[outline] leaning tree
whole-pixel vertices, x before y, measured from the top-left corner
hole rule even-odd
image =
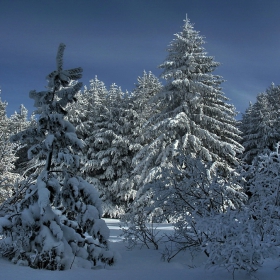
[[[29,158],[37,157],[45,160],[45,165],[43,170],[27,188],[25,194],[0,221],[0,233],[3,237],[0,241],[0,251],[3,257],[8,257],[14,263],[30,266],[34,268],[57,269],[61,270],[71,268],[72,265],[86,267],[92,267],[100,263],[114,264],[114,256],[108,247],[109,230],[102,218],[101,202],[98,193],[93,186],[79,176],[79,159],[78,152],[85,143],[77,137],[74,126],[63,118],[68,113],[65,109],[67,104],[75,101],[75,96],[82,86],[82,82],[76,82],[82,75],[82,68],[63,70],[63,53],[65,48],[65,44],[60,44],[57,55],[57,69],[47,76],[48,84],[47,90],[42,92],[30,91],[30,97],[34,99],[37,109],[38,119],[37,126],[29,128],[15,135],[12,140],[19,141],[23,144],[32,140],[34,144],[28,151]]]

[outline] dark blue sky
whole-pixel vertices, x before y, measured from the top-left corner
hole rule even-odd
[[[67,45],[64,57],[65,69],[81,66],[84,70],[83,82],[86,86],[95,75],[109,87],[111,83],[116,83],[124,90],[132,90],[143,70],[150,71],[159,76],[161,72],[157,67],[167,56],[166,48],[173,38],[173,34],[181,31],[186,13],[196,29],[206,38],[205,50],[222,64],[214,72],[224,77],[223,89],[226,95],[240,112],[244,112],[250,100],[254,102],[257,94],[265,90],[271,83],[280,84],[280,0],[236,0],[232,1],[214,0],[99,0],[0,0],[0,84],[2,91],[1,98],[8,102],[8,116],[16,110],[22,102],[32,113],[33,101],[28,97],[30,90],[44,90],[46,83],[45,76],[55,69],[55,57],[59,43],[63,42]]]

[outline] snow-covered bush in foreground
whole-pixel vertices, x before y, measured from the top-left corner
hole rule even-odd
[[[263,239],[269,238],[273,244],[280,245],[280,165],[279,142],[276,147],[276,151],[258,156],[253,162],[248,171],[250,179],[248,182],[250,194],[249,205],[254,219],[257,226],[257,233]]]
[[[201,230],[209,233],[209,235],[202,244],[201,248],[205,250],[209,257],[207,264],[209,267],[214,266],[221,266],[232,272],[242,269],[247,271],[250,273],[255,271],[261,267],[265,259],[271,257],[279,256],[279,249],[267,238],[258,234],[257,224],[250,208],[246,208],[240,211],[229,210],[225,213],[210,217],[206,220],[198,220],[199,224],[198,226]]]
[[[184,163],[185,169],[180,169],[174,166],[164,169],[156,175],[156,180],[144,186],[139,192],[139,199],[134,202],[135,207],[133,212],[123,217],[126,227],[123,228],[123,235],[130,245],[138,244],[151,245],[157,249],[161,243],[165,241],[165,249],[163,253],[163,259],[170,261],[182,251],[203,252],[207,255],[207,267],[220,266],[232,272],[236,270],[256,271],[267,257],[279,257],[279,205],[279,196],[277,179],[280,170],[274,154],[269,157],[264,157],[258,164],[257,172],[254,176],[259,184],[252,183],[251,192],[254,193],[248,203],[246,195],[241,191],[241,177],[234,173],[226,177],[220,176],[216,168],[201,163],[199,159],[186,157]],[[172,222],[174,226],[174,234],[163,237],[157,234],[156,228],[150,227],[147,223],[165,222],[166,221]],[[275,173],[275,179],[270,173]],[[141,195],[141,191],[147,195]],[[257,184],[259,190],[255,189]]]
[[[77,153],[83,146],[83,141],[77,138],[74,127],[64,119],[66,103],[75,101],[75,95],[83,84],[75,81],[81,77],[82,68],[77,68],[66,71],[62,69],[63,55],[65,45],[61,44],[58,49],[57,60],[57,70],[46,76],[49,82],[47,91],[40,92],[30,91],[30,97],[34,99],[39,116],[37,127],[30,128],[14,136],[13,141],[19,141],[23,144],[31,137],[36,138],[35,144],[28,151],[29,157],[39,157],[46,160],[45,168],[39,175],[36,181],[28,186],[24,197],[15,203],[12,209],[5,216],[0,218],[0,233],[3,237],[0,241],[0,253],[14,262],[21,265],[28,265],[34,268],[56,269],[61,270],[71,268],[72,265],[84,267],[92,267],[102,263],[110,265],[114,263],[114,255],[108,248],[109,229],[101,218],[102,213],[100,200],[97,191],[86,181],[77,175],[79,168],[79,157]]]
[[[217,208],[207,212],[202,213],[203,208],[202,205],[211,205],[212,196],[208,194],[209,202],[201,204],[195,211],[187,210],[181,216],[175,224],[175,231],[174,235],[169,237],[170,242],[164,255],[168,261],[171,259],[179,252],[186,249],[198,249],[204,251],[208,257],[208,266],[221,266],[230,271],[241,269],[251,272],[256,271],[263,263],[266,258],[279,258],[280,254],[280,167],[279,143],[275,152],[261,155],[255,159],[249,169],[247,177],[251,178],[248,183],[251,196],[246,204],[238,208],[230,207],[224,211],[217,211]],[[219,193],[218,188],[213,188],[209,194]],[[225,193],[220,192],[220,198],[226,201]],[[181,197],[187,198],[187,195]]]

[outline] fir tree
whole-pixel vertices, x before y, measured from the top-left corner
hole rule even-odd
[[[135,147],[132,141],[135,124],[135,113],[130,104],[130,97],[121,90],[116,84],[112,84],[104,100],[104,89],[99,93],[103,93],[97,103],[98,98],[95,96],[94,101],[91,106],[96,107],[99,113],[98,117],[93,114],[89,115],[87,122],[83,125],[89,128],[85,141],[88,147],[86,156],[83,161],[84,163],[82,170],[85,176],[95,184],[99,191],[102,201],[103,199],[104,215],[112,217],[118,217],[124,213],[129,203],[135,198],[135,191],[129,182],[129,178],[132,167],[131,166],[132,157],[134,153]],[[94,90],[91,92],[97,94]]]
[[[244,115],[243,115],[240,128],[243,133],[243,137],[241,142],[245,149],[243,156],[243,160],[250,165],[256,156],[265,153],[269,153],[275,149],[274,145],[280,140],[279,119],[280,119],[279,110],[280,86],[275,86],[273,83],[265,92],[261,93],[257,96],[257,101],[247,109]]]
[[[28,111],[23,104],[21,104],[18,111],[17,111],[10,117],[11,123],[10,121],[11,131],[11,136],[12,136],[30,127],[30,128],[35,126],[35,116],[33,115],[29,121],[28,116]],[[17,145],[16,153],[17,159],[15,163],[15,167],[14,171],[22,176],[26,175],[25,174],[32,164],[35,166],[37,166],[33,163],[29,162],[27,155],[27,152],[29,148],[34,144],[32,143],[27,143],[23,145],[16,143]],[[32,168],[33,173],[34,172],[34,168]]]
[[[143,130],[143,126],[152,113],[151,104],[148,103],[149,98],[159,91],[161,86],[157,78],[151,73],[144,72],[144,76],[138,78],[138,83],[135,89],[131,95],[122,92],[121,88],[113,83],[108,91],[103,82],[96,77],[90,81],[90,85],[80,94],[80,100],[76,103],[70,106],[69,119],[73,120],[77,128],[77,132],[85,141],[85,156],[82,157],[82,168],[83,174],[99,191],[103,201],[104,215],[112,217],[118,217],[125,212],[129,205],[134,199],[136,191],[135,192],[133,181],[130,181],[130,174],[132,169],[131,162],[134,155],[140,148],[140,144]]]
[[[137,198],[131,208],[131,212],[122,218],[127,222],[138,223],[139,215],[147,221],[173,221],[178,229],[175,238],[179,246],[178,251],[183,250],[191,246],[199,247],[202,242],[195,232],[200,232],[196,218],[217,215],[227,209],[239,209],[246,200],[246,196],[242,192],[242,181],[236,169],[239,163],[238,155],[242,153],[243,148],[239,143],[240,135],[235,118],[236,112],[234,107],[227,103],[227,99],[221,89],[222,77],[212,74],[219,64],[214,59],[206,54],[203,47],[204,41],[187,19],[182,32],[175,34],[176,38],[171,42],[167,59],[160,67],[164,69],[162,77],[168,81],[163,88],[154,98],[153,102],[157,103],[160,112],[152,117],[146,126],[144,137],[147,143],[136,155],[133,160],[135,178],[139,187]]]
[[[12,125],[11,119],[8,118],[6,114],[6,109],[7,103],[3,102],[0,96],[0,204],[5,200],[10,197],[13,191],[13,186],[18,176],[18,175],[13,172],[14,168],[14,164],[16,160],[16,149],[17,145],[13,144],[9,141],[10,136],[12,132],[11,123]],[[0,92],[1,95],[1,89]]]
[[[24,144],[32,139],[36,140],[34,145],[28,150],[29,158],[40,157],[46,160],[44,169],[36,179],[34,183],[29,185],[23,198],[17,202],[12,211],[0,220],[0,233],[3,237],[0,244],[1,255],[8,257],[12,262],[37,268],[43,268],[52,270],[57,269],[61,270],[70,268],[72,264],[84,267],[94,267],[99,262],[111,264],[114,262],[114,256],[108,249],[108,243],[109,231],[105,223],[101,218],[102,214],[101,203],[97,191],[85,180],[78,176],[79,166],[79,157],[77,153],[84,145],[83,141],[77,138],[74,126],[63,118],[68,113],[65,109],[67,104],[75,101],[75,95],[80,90],[82,83],[75,81],[82,76],[82,68],[63,70],[63,53],[65,48],[65,44],[60,44],[57,55],[57,69],[47,76],[49,90],[40,92],[31,91],[29,96],[35,100],[36,113],[39,114],[37,127],[27,129],[13,137],[14,141],[19,140]]]
[[[150,140],[150,144],[145,147],[137,156],[134,161],[136,173],[141,174],[141,181],[149,180],[150,175],[155,166],[159,168],[171,159],[177,154],[181,153],[197,157],[206,162],[211,162],[220,168],[220,171],[226,173],[238,164],[237,155],[241,153],[243,149],[238,142],[240,139],[240,132],[236,127],[237,122],[234,118],[236,114],[235,108],[231,105],[226,103],[227,99],[221,89],[220,85],[222,82],[221,76],[211,74],[219,64],[214,61],[213,57],[207,56],[202,46],[204,42],[203,39],[190,23],[187,19],[182,32],[175,35],[177,39],[173,40],[168,50],[169,55],[164,63],[160,67],[164,69],[162,76],[167,82],[162,91],[156,95],[155,99],[162,111],[150,120],[150,125],[145,134],[146,138]]]
[[[143,145],[147,144],[144,137],[145,126],[148,125],[149,119],[159,112],[159,108],[155,102],[153,102],[153,97],[159,93],[162,89],[162,85],[158,79],[152,72],[148,72],[144,71],[142,76],[137,78],[137,83],[132,93],[132,105],[134,110],[137,115],[137,118],[135,118],[135,135],[137,135],[136,139],[137,143]]]

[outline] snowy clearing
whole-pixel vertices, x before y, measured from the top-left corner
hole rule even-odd
[[[129,279],[137,280],[144,279],[163,279],[214,280],[220,279],[225,280],[233,280],[232,274],[223,269],[207,270],[203,266],[204,257],[197,257],[193,259],[186,253],[174,259],[169,263],[161,261],[161,256],[160,252],[152,249],[141,248],[136,248],[132,250],[128,250],[125,244],[119,236],[121,232],[118,220],[110,219],[105,219],[110,231],[110,235],[111,249],[118,252],[120,255],[118,263],[111,267],[107,267],[93,270],[77,268],[72,268],[71,270],[61,271],[35,270],[29,267],[17,266],[5,259],[0,258],[0,279],[7,280],[21,279],[22,280],[55,280],[100,279],[120,279],[124,280]],[[254,274],[255,279],[264,280],[268,279],[272,280],[276,279],[280,279],[280,267],[276,269],[280,264],[279,260],[273,260],[265,262],[262,268]],[[245,272],[235,272],[235,279],[240,280],[254,279]],[[162,234],[172,231],[172,226],[167,224],[163,224],[158,227]]]

